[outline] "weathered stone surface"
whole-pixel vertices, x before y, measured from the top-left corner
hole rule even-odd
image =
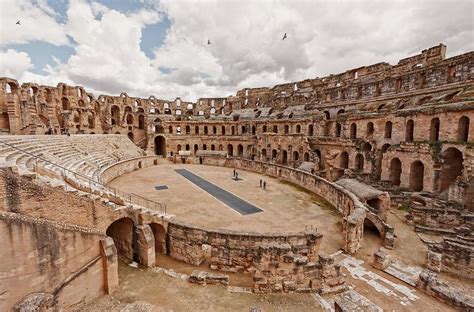
[[[207,272],[205,271],[194,270],[190,276],[189,278],[189,282],[192,283],[200,284],[204,285],[209,284],[220,284],[228,286],[229,284],[229,276],[227,275],[220,274]]]

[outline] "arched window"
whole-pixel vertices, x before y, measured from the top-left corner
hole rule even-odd
[[[384,138],[389,139],[392,137],[392,123],[391,121],[387,121],[385,124],[385,129]]]
[[[296,133],[299,133],[297,134],[301,133],[301,127],[298,123],[298,125],[296,125]]]
[[[336,123],[335,128],[335,137],[340,137],[341,135],[341,125],[340,123]]]
[[[412,142],[414,138],[414,121],[410,119],[409,121],[408,119],[406,126],[405,141],[408,142]]]
[[[311,125],[309,125],[308,130],[308,136],[313,136],[314,134],[314,127],[311,123]]]
[[[284,128],[284,132],[285,134],[289,134],[289,125],[285,125]]]
[[[373,122],[369,122],[367,125],[366,132],[366,137],[369,138],[373,135],[374,131],[374,126]]]
[[[430,139],[429,137],[430,142],[434,142],[439,141],[440,122],[439,118],[433,118],[432,120],[431,118],[430,129]]]
[[[138,122],[139,120],[139,129],[143,129],[141,130],[145,129],[145,120],[144,115],[139,115]]]
[[[226,134],[225,126],[222,126],[221,129],[221,134],[224,135]]]
[[[273,127],[273,133],[278,133],[278,127],[279,126],[275,125]]]
[[[469,140],[469,127],[470,121],[468,117],[466,116],[464,116],[460,118],[458,124],[458,141],[463,142],[468,142]]]
[[[350,138],[353,139],[357,138],[357,125],[354,123],[352,123],[350,127]]]
[[[410,188],[414,191],[421,191],[423,190],[424,178],[424,166],[422,162],[420,161],[416,161],[411,164],[410,169]]]

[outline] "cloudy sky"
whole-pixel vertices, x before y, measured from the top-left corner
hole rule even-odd
[[[395,63],[400,59],[442,42],[448,45],[448,57],[474,50],[474,0],[362,1],[309,1],[207,0],[203,1],[173,0],[0,0],[0,75],[41,84],[55,85],[60,82],[83,86],[97,95],[103,93],[116,95],[125,90],[129,95],[147,97],[154,94],[157,98],[172,99],[178,96],[187,100],[194,100],[199,97],[227,96],[244,87],[272,86],[281,83],[317,77],[383,61]],[[281,40],[285,32],[288,39]]]

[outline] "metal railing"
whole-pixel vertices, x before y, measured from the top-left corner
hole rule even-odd
[[[121,191],[115,188],[106,185],[100,182],[100,176],[97,181],[83,174],[78,173],[44,158],[27,151],[4,141],[0,141],[0,144],[9,147],[34,158],[36,162],[35,170],[38,174],[38,161],[43,162],[60,169],[66,188],[68,183],[66,178],[68,177],[66,173],[73,175],[76,180],[80,180],[77,178],[79,177],[89,184],[88,190],[91,195],[97,190],[102,191],[117,198],[121,198],[126,205],[126,203],[143,207],[147,209],[165,213],[167,213],[167,208],[166,204],[153,201],[142,196],[132,193]],[[72,185],[71,185],[71,188],[78,189]],[[74,181],[79,184],[79,182]]]

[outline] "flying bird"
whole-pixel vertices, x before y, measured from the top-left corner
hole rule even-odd
[[[287,37],[287,33],[285,33],[282,39],[283,40],[285,40]]]
[[[211,44],[210,40],[208,40],[207,43],[209,46]]]
[[[19,19],[16,23],[16,25],[20,25],[20,21]]]

